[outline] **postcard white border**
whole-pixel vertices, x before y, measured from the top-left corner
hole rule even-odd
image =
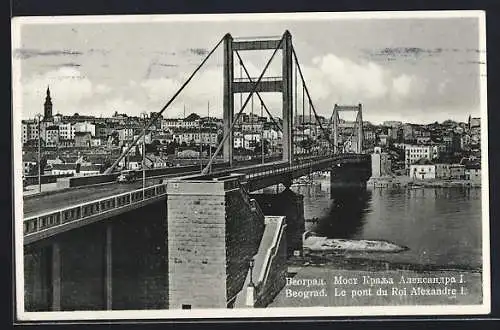
[[[317,20],[388,19],[428,18],[479,18],[479,37],[480,61],[485,64],[480,66],[480,87],[482,174],[482,246],[483,268],[482,272],[483,290],[483,303],[479,305],[428,305],[394,306],[312,307],[237,309],[149,310],[49,312],[24,312],[23,240],[22,213],[23,206],[22,191],[22,167],[21,124],[22,94],[20,81],[21,71],[20,60],[12,58],[13,76],[13,133],[14,203],[14,237],[16,273],[15,279],[16,287],[16,317],[18,321],[118,320],[157,319],[171,320],[176,319],[248,318],[293,317],[370,316],[380,316],[461,315],[488,314],[491,310],[489,203],[487,92],[486,65],[486,32],[484,11],[465,11],[361,12],[329,13],[325,12],[301,13],[229,14],[143,15],[86,16],[16,17],[12,19],[12,49],[19,48],[21,41],[21,26],[28,24],[95,23],[138,23],[196,21],[250,21]]]

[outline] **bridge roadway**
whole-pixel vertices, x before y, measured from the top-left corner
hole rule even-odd
[[[142,188],[142,177],[136,181],[131,183],[118,183],[116,182],[77,187],[68,190],[48,192],[47,194],[26,196],[23,202],[23,210],[24,218],[32,217],[42,213],[49,212],[63,208],[69,205],[79,204],[95,200],[128,192]],[[191,171],[193,170],[167,175],[162,175],[146,178],[146,186],[148,187],[159,183],[160,179],[199,174],[201,170]],[[239,162],[233,169],[243,168],[257,163],[257,159],[253,160]],[[216,164],[215,168],[222,170],[228,169],[227,165],[220,164]],[[191,168],[194,166],[188,166],[185,168]]]

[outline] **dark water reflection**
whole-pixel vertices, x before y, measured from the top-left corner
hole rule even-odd
[[[385,188],[363,189],[335,189],[330,191],[329,179],[320,179],[315,185],[294,187],[293,189],[304,196],[304,210],[306,220],[318,218],[315,222],[306,221],[306,229],[331,238],[376,239],[386,240],[408,247],[407,251],[395,254],[367,253],[363,257],[380,259],[396,262],[406,262],[423,264],[480,266],[482,262],[481,255],[481,190],[474,188],[463,188],[389,189]]]

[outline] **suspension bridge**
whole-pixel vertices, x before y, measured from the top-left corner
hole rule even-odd
[[[369,158],[362,153],[363,139],[361,106],[335,106],[331,119],[325,120],[318,115],[290,34],[287,30],[280,38],[235,39],[228,33],[217,43],[159,112],[152,116],[144,129],[101,176],[84,178],[90,185],[25,199],[23,225],[25,255],[26,307],[31,310],[72,310],[90,306],[94,309],[120,309],[124,301],[116,296],[125,275],[119,269],[130,268],[130,260],[150,260],[166,273],[163,294],[147,294],[148,290],[140,285],[129,294],[141,296],[139,308],[239,307],[248,298],[252,307],[268,303],[284,279],[283,260],[292,254],[301,254],[304,225],[302,199],[288,190],[275,196],[256,194],[260,189],[279,184],[289,188],[296,178],[318,171],[331,171],[331,184],[362,186],[369,177]],[[144,186],[136,184],[124,186],[114,183],[120,162],[169,108],[219,47],[223,47],[223,137],[207,163],[201,168],[149,169]],[[253,116],[255,97],[258,101],[262,117],[265,111],[273,126],[282,134],[282,151],[279,157],[260,161],[236,162],[234,152],[234,134],[240,118],[249,104]],[[240,52],[273,50],[259,77],[251,77]],[[282,93],[281,118],[275,118],[262,97],[262,93]],[[343,134],[339,115],[340,111],[357,111],[356,121],[347,134]],[[279,50],[282,56],[281,77],[268,77],[266,72]],[[276,204],[277,214],[264,214],[256,200],[257,196],[269,204]],[[86,292],[83,277],[90,276],[99,288],[92,294]],[[133,264],[144,270],[136,279],[141,283],[151,276],[151,266]],[[125,238],[142,242],[139,249],[127,249],[128,242]],[[155,250],[149,250],[152,235],[158,241]],[[261,273],[256,282],[251,284],[253,271]],[[298,143],[306,138],[312,142],[306,147]],[[235,97],[240,94],[239,108],[235,108]],[[240,76],[235,78],[235,62],[240,70]],[[246,287],[254,288],[250,299]],[[85,252],[95,257],[86,259]],[[84,298],[70,298],[79,294]],[[222,156],[223,162],[214,162]]]

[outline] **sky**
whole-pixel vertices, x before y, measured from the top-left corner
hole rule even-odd
[[[42,113],[46,88],[50,85],[54,113],[105,116],[110,116],[116,111],[133,115],[160,110],[224,35],[230,32],[234,39],[270,36],[278,38],[288,29],[314,105],[319,115],[330,117],[335,104],[363,104],[363,120],[379,123],[385,120],[400,120],[404,122],[425,123],[450,119],[466,122],[468,115],[480,116],[480,67],[486,64],[479,59],[487,50],[480,49],[479,19],[472,17],[422,18],[381,18],[367,19],[317,18],[313,15],[302,19],[281,17],[255,20],[255,16],[196,17],[192,20],[157,20],[138,22],[61,22],[20,24],[19,39],[13,49],[14,61],[19,61],[20,101],[23,119],[32,118],[38,113]],[[165,117],[178,118],[193,112],[222,117],[222,44],[164,114]],[[241,51],[244,63],[253,77],[258,77],[273,52],[269,51]],[[263,92],[262,97],[273,115],[281,117],[281,94]],[[281,53],[277,52],[265,76],[277,76],[281,74]],[[239,111],[240,97],[235,95],[235,111]],[[235,78],[240,76],[239,64],[235,64]],[[302,111],[299,85],[299,113]],[[253,111],[260,111],[257,100]],[[251,101],[244,112],[251,112]]]

